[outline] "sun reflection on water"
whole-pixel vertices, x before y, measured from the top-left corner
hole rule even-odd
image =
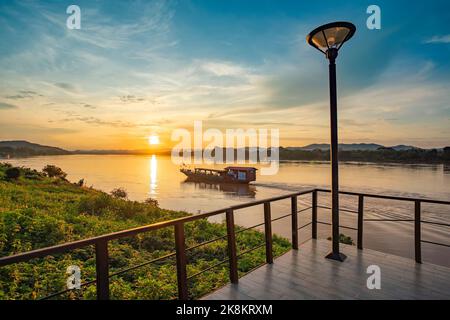
[[[150,187],[149,193],[152,195],[158,194],[157,193],[157,159],[155,155],[152,155],[150,159],[150,183],[149,187]]]

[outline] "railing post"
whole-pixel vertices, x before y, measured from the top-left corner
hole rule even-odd
[[[294,250],[298,250],[298,215],[297,196],[293,196],[292,198],[291,196],[291,218],[292,224],[291,222],[292,236],[292,247]]]
[[[234,223],[234,215],[233,210],[230,209],[226,211],[226,221],[227,233],[228,247],[228,251],[230,274],[229,273],[231,283],[238,284],[238,273],[237,262],[236,245],[236,241]]]
[[[359,195],[358,198],[358,222],[357,244],[357,248],[361,250],[363,249],[363,219],[364,201],[364,197],[363,195]]]
[[[264,205],[264,212],[265,232],[266,253],[266,262],[270,264],[273,263],[272,241],[272,237],[271,218],[271,211],[270,202],[265,202]]]
[[[106,240],[102,240],[95,243],[96,269],[96,282],[97,300],[109,300],[109,274],[108,251],[108,243]]]
[[[414,222],[415,230],[415,259],[417,263],[422,263],[421,252],[421,204],[420,200],[416,200],[415,203],[415,224]]]
[[[177,274],[178,294],[180,300],[188,300],[187,275],[186,267],[187,261],[185,249],[185,241],[184,222],[174,224],[175,234],[176,261],[177,270]]]
[[[313,239],[317,239],[317,190],[314,190],[312,193],[312,237]]]

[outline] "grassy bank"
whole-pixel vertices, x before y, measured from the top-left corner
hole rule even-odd
[[[103,192],[83,186],[81,182],[76,184],[70,182],[61,177],[50,177],[46,174],[25,168],[19,168],[18,173],[11,174],[11,168],[5,164],[0,164],[0,257],[66,242],[185,216],[189,214],[159,208],[156,202],[138,202],[112,196]],[[95,278],[95,257],[93,248],[89,247],[62,254],[0,268],[0,299],[38,299],[66,288],[67,277],[66,270],[69,265],[80,266],[82,283]],[[175,299],[177,294],[175,261],[173,257],[111,278],[111,299]],[[174,251],[173,228],[168,228],[143,234],[137,237],[110,242],[110,273],[146,262]],[[226,241],[222,240],[188,251],[188,276],[196,273],[227,258]],[[228,264],[223,264],[189,280],[190,297],[196,298],[228,282]],[[209,240],[226,235],[225,224],[211,223],[203,219],[186,224],[186,242],[188,247]],[[237,233],[238,254],[264,242],[264,234],[253,230]],[[242,274],[263,263],[265,259],[264,248],[260,248],[239,258],[238,271]],[[75,290],[58,296],[59,299],[95,299],[95,285],[88,285],[79,290]],[[289,241],[274,236],[274,254],[279,255],[289,250]]]

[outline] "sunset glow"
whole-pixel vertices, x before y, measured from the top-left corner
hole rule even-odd
[[[148,143],[151,145],[159,145],[160,143],[159,136],[155,135],[152,135],[148,137]]]
[[[25,140],[72,150],[83,149],[143,149],[154,146],[171,148],[174,144],[170,139],[173,129],[184,128],[190,131],[194,121],[203,120],[205,129],[264,128],[280,129],[280,145],[285,147],[327,142],[329,138],[328,125],[328,94],[326,89],[328,73],[323,56],[311,54],[304,36],[328,16],[324,10],[334,6],[320,2],[314,5],[300,1],[281,4],[271,2],[256,6],[225,2],[207,1],[198,3],[171,1],[116,2],[112,7],[107,0],[94,2],[83,0],[77,2],[86,20],[79,31],[67,29],[65,8],[55,2],[41,1],[3,1],[0,5],[0,34],[4,44],[0,51],[1,84],[0,93],[0,140]],[[342,5],[332,9],[333,16],[341,16],[356,23],[358,32],[352,41],[352,49],[342,56],[339,77],[339,138],[341,143],[369,142],[390,145],[404,144],[427,148],[446,146],[450,135],[449,116],[449,77],[447,19],[434,13],[443,11],[439,4],[412,5],[400,25],[395,15],[385,15],[381,31],[366,28],[366,8],[349,12],[345,9],[353,3],[345,0]],[[378,1],[384,12],[399,12],[404,6],[391,1]],[[420,13],[422,20],[419,34],[410,33]],[[225,3],[231,15],[223,15]],[[405,45],[393,45],[400,37]]]

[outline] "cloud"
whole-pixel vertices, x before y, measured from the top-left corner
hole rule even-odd
[[[67,83],[60,82],[58,83],[54,83],[53,85],[58,88],[62,89],[66,91],[73,92],[77,92],[77,91],[76,87],[71,84]]]
[[[141,97],[138,97],[134,95],[124,95],[119,97],[119,99],[124,103],[135,103],[145,101],[145,99]]]
[[[432,37],[425,41],[425,43],[450,43],[450,34],[447,35],[439,36],[436,35]]]
[[[17,107],[18,106],[14,105],[8,103],[0,102],[0,110],[11,109],[16,109]]]
[[[64,19],[61,19],[60,14],[52,10],[41,7],[37,11],[49,22],[66,31],[65,35],[70,39],[74,39],[82,43],[104,49],[116,49],[123,48],[135,38],[143,35],[150,35],[153,39],[162,38],[170,31],[171,21],[174,15],[171,2],[167,1],[154,1],[149,3],[141,2],[134,4],[128,4],[128,12],[134,12],[139,9],[139,14],[131,23],[125,20],[117,21],[121,18],[107,16],[100,9],[84,9],[83,14],[84,20],[91,23],[82,23],[81,30],[77,32],[71,32],[66,28]],[[137,9],[133,6],[141,4]],[[125,11],[120,14],[126,15]]]
[[[80,131],[76,129],[71,128],[57,127],[52,127],[37,125],[30,123],[14,124],[8,123],[4,123],[0,122],[0,125],[4,130],[3,134],[8,135],[10,139],[30,139],[29,136],[37,134],[51,135],[70,134],[79,133]],[[5,135],[3,138],[4,139],[8,138]]]
[[[28,90],[22,90],[17,93],[17,94],[9,96],[6,96],[7,99],[14,100],[26,99],[33,98],[39,96],[39,97],[43,97],[44,96],[34,91]]]
[[[113,127],[120,128],[132,128],[136,126],[134,123],[127,122],[121,121],[114,121],[104,120],[94,117],[76,116],[58,120],[57,122],[71,122],[76,121],[83,122],[87,124],[96,125],[100,125]],[[55,122],[57,121],[49,121],[51,122]]]
[[[237,76],[244,75],[246,74],[246,70],[240,66],[239,66],[235,64],[223,62],[207,62],[202,65],[202,68],[206,71],[210,72],[218,76]]]

